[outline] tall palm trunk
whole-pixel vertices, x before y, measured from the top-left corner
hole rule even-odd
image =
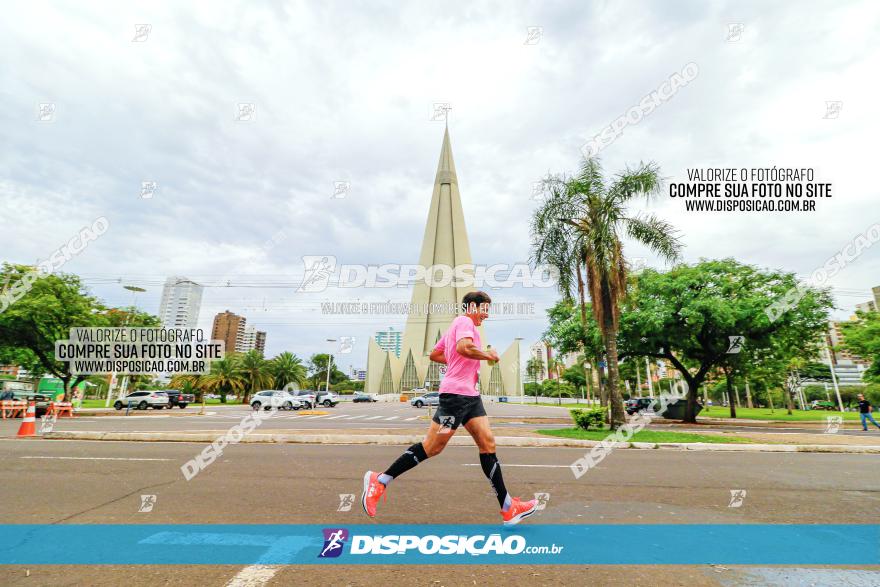
[[[603,322],[602,326],[608,372],[607,395],[610,406],[610,426],[613,431],[626,423],[621,393],[618,386],[619,377],[618,366],[617,333],[614,322],[614,310],[612,306],[608,283],[602,283]]]

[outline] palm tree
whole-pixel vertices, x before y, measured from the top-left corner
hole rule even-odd
[[[294,354],[289,352],[283,352],[271,360],[270,371],[274,378],[275,389],[282,389],[290,383],[296,383],[301,387],[305,387],[307,380],[307,369],[302,363],[301,359]]]
[[[200,374],[177,374],[171,377],[170,386],[175,389],[180,389],[185,393],[194,392],[196,401],[202,401],[202,395],[205,391],[204,376]]]
[[[274,377],[271,372],[271,363],[265,359],[260,351],[253,349],[241,356],[238,362],[238,371],[244,382],[243,392],[244,390],[243,403],[247,404],[250,395],[261,389],[273,386],[274,381]]]
[[[233,354],[212,362],[210,373],[202,377],[202,384],[204,391],[217,391],[221,397],[221,403],[226,403],[226,397],[228,393],[241,391],[245,388],[245,383],[238,366],[238,356]]]
[[[651,214],[630,215],[626,207],[635,197],[643,196],[647,199],[659,195],[663,187],[657,165],[640,163],[635,170],[626,169],[606,185],[598,159],[584,159],[580,172],[572,177],[551,177],[546,183],[549,189],[549,195],[534,214],[532,228],[534,257],[554,260],[569,266],[568,275],[579,275],[581,265],[586,269],[585,285],[590,297],[593,314],[601,330],[607,359],[608,375],[607,387],[611,406],[610,428],[617,430],[625,421],[618,371],[617,334],[620,302],[626,293],[627,267],[620,236],[626,236],[643,244],[666,260],[676,260],[681,247],[672,225]],[[585,312],[584,299],[579,299]]]

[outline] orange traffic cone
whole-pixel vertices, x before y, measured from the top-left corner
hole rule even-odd
[[[35,402],[31,401],[29,403],[27,412],[17,434],[17,437],[29,437],[36,436],[35,423]]]

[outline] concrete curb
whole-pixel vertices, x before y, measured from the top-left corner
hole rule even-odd
[[[613,442],[613,448],[644,450],[658,449],[706,452],[798,452],[880,454],[880,445],[871,446],[857,445],[813,445],[678,443]],[[340,434],[277,434],[253,433],[242,438],[241,443],[341,444],[400,445],[408,445],[422,440],[424,435],[362,435]],[[212,442],[224,434],[216,432],[122,432],[62,431],[41,435],[43,439],[154,442]],[[511,447],[547,447],[590,448],[600,445],[601,441],[532,437],[496,437],[496,445]],[[457,436],[451,439],[450,444],[454,446],[471,446],[473,442],[469,437]]]

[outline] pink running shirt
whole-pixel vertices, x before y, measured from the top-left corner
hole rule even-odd
[[[440,339],[434,349],[444,352],[447,363],[446,373],[439,387],[439,392],[472,396],[480,395],[475,386],[478,380],[480,361],[466,357],[457,352],[456,347],[457,342],[463,338],[471,338],[477,348],[481,348],[481,339],[478,330],[471,319],[465,315],[455,318],[447,331]]]

